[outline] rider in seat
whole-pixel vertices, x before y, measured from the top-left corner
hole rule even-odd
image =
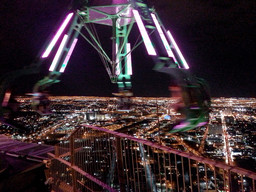
[[[174,106],[175,111],[180,114],[177,124],[168,132],[171,133],[186,131],[202,126],[208,123],[209,116],[210,98],[209,93],[206,82],[202,79],[197,78],[190,75],[186,71],[178,70],[171,68],[164,68],[159,71],[168,74],[176,78],[177,82],[174,86],[170,86],[169,89],[173,98],[178,102]]]

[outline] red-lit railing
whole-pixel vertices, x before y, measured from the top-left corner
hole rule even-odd
[[[84,125],[74,131],[70,137],[56,146],[55,150],[55,154],[49,154],[52,158],[50,166],[50,175],[53,180],[52,187],[54,191],[102,191],[106,190],[111,191],[206,191],[212,190],[216,191],[220,190],[225,191],[255,191],[255,187],[256,173],[237,167],[227,165],[223,163],[177,150],[126,134],[120,133],[102,128],[88,125]]]

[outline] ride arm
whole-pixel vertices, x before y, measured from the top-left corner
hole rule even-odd
[[[67,15],[65,19],[56,33],[54,37],[53,37],[43,53],[41,57],[42,60],[45,60],[50,54],[57,41],[62,37],[61,43],[60,44],[54,57],[50,66],[48,75],[43,78],[36,83],[33,89],[33,92],[39,92],[50,86],[55,83],[57,83],[61,80],[58,80],[59,76],[64,72],[69,60],[78,40],[77,38],[82,27],[82,24],[79,23],[79,19],[78,15],[74,12],[72,12]],[[68,25],[70,23],[69,29],[67,33],[63,35],[63,33],[65,29]]]
[[[183,111],[184,113],[185,119],[179,122],[170,132],[186,131],[205,124],[208,122],[209,109],[210,101],[209,93],[206,87],[206,83],[199,79],[191,75],[188,71],[189,67],[177,45],[170,31],[166,30],[160,21],[156,12],[148,7],[146,1],[140,0],[131,0],[134,9],[133,13],[148,53],[153,59],[155,64],[154,69],[159,72],[166,73],[175,78],[176,81],[179,87],[181,87],[183,100],[185,106]]]

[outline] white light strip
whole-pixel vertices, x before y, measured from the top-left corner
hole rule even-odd
[[[69,13],[67,17],[65,19],[61,26],[58,30],[54,37],[51,41],[51,43],[50,43],[45,51],[41,57],[44,58],[48,57],[52,49],[56,43],[62,33],[66,27],[72,17],[74,13]]]
[[[127,73],[128,75],[132,75],[133,71],[132,73],[132,68],[131,53],[131,47],[130,43],[127,43],[126,46],[127,54],[128,52],[127,59]]]
[[[138,11],[133,9],[133,13],[137,24],[145,44],[147,51],[149,55],[153,55],[155,56],[157,55],[155,50],[149,37],[145,27],[141,18],[138,12]]]
[[[118,53],[118,45],[116,42],[116,65],[115,74],[119,76],[121,72],[120,69],[119,56],[117,53]]]
[[[49,71],[54,71],[56,67],[56,65],[58,61],[64,47],[68,37],[68,35],[64,35],[64,36],[60,45],[55,56],[49,69]]]
[[[167,31],[167,33],[169,37],[171,42],[178,54],[185,69],[189,69],[189,67],[179,48],[176,43],[173,37],[170,32],[171,31]]]
[[[151,13],[151,15],[152,17],[158,32],[160,36],[166,50],[169,57],[171,57],[175,60],[174,54],[173,53],[166,38],[160,25],[155,15],[156,14]]]
[[[61,74],[62,73],[64,72],[70,58],[73,51],[78,40],[76,37],[73,41],[69,50],[64,61],[60,70]]]

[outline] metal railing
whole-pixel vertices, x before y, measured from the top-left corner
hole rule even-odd
[[[68,139],[55,146],[55,154],[48,153],[51,157],[50,170],[50,175],[53,179],[52,188],[53,191],[134,191],[138,192],[147,191],[169,191],[173,192],[196,191],[255,191],[255,187],[256,173],[237,167],[227,165],[223,163],[177,150],[142,139],[102,128],[86,125],[84,125],[74,131]]]

